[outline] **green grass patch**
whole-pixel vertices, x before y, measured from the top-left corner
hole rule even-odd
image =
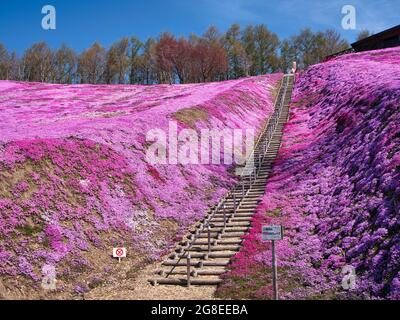
[[[198,107],[193,107],[195,108],[189,108],[183,109],[177,112],[172,115],[174,118],[180,122],[185,124],[191,128],[195,128],[195,126],[196,122],[201,121],[205,122],[209,120],[209,116],[206,111]]]
[[[266,215],[268,217],[275,217],[277,218],[282,216],[282,209],[280,208],[278,208],[272,211],[267,212]]]
[[[42,232],[42,228],[40,226],[28,224],[25,224],[25,225],[18,227],[17,230],[24,235],[29,236],[31,236],[39,233]]]

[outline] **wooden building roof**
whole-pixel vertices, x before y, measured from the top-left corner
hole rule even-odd
[[[393,47],[400,46],[400,25],[397,26],[376,34],[356,42],[352,44],[353,49],[358,52],[364,51],[375,50]]]

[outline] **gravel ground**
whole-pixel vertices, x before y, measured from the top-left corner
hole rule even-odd
[[[139,273],[135,279],[130,279],[125,275],[129,270],[129,266],[120,271],[120,274],[115,276],[112,280],[100,287],[94,289],[83,297],[87,300],[215,300],[214,295],[216,288],[211,286],[201,287],[197,287],[193,286],[189,289],[184,287],[174,286],[152,286],[147,280],[154,277],[155,271],[159,269],[159,263],[150,265],[141,271]]]

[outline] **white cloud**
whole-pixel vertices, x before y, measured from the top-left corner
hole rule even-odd
[[[376,31],[395,25],[399,23],[400,1],[396,0],[382,0],[376,1],[354,0],[305,0],[301,1],[297,0],[280,0],[279,2],[262,0],[204,0],[211,11],[221,19],[240,22],[257,23],[280,20],[289,23],[299,23],[299,19],[303,24],[316,25],[326,27],[340,28],[342,15],[341,10],[344,5],[353,5],[357,8],[358,29],[370,29]]]
[[[271,30],[277,33],[283,38],[299,32],[301,28],[309,27],[313,30],[323,30],[330,28],[337,30],[344,37],[350,41],[354,41],[360,30],[367,29],[376,33],[399,24],[400,0],[377,0],[373,1],[361,0],[282,0],[278,1],[262,0],[197,0],[202,9],[205,20],[205,24],[213,24],[225,28],[233,23],[240,23],[241,25],[262,23],[267,25]],[[357,11],[357,30],[346,30],[342,29],[342,18],[343,20],[342,8],[346,5],[353,5]]]

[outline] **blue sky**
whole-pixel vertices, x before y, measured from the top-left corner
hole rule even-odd
[[[308,27],[314,30],[323,30],[327,28],[334,28],[350,41],[354,40],[360,29],[368,29],[376,32],[400,24],[400,0],[394,0],[238,0],[79,0],[0,0],[0,42],[4,43],[8,49],[21,53],[34,42],[47,41],[53,49],[65,43],[79,51],[89,46],[96,40],[107,46],[121,37],[135,35],[142,39],[152,36],[156,36],[161,32],[166,31],[185,36],[192,32],[201,35],[209,25],[215,25],[223,32],[234,22],[243,25],[264,23],[282,38],[298,32],[301,28]],[[348,31],[341,29],[341,8],[347,4],[354,5],[357,10],[357,31]],[[47,4],[54,5],[57,11],[57,30],[44,31],[41,27],[42,14],[40,9]]]

